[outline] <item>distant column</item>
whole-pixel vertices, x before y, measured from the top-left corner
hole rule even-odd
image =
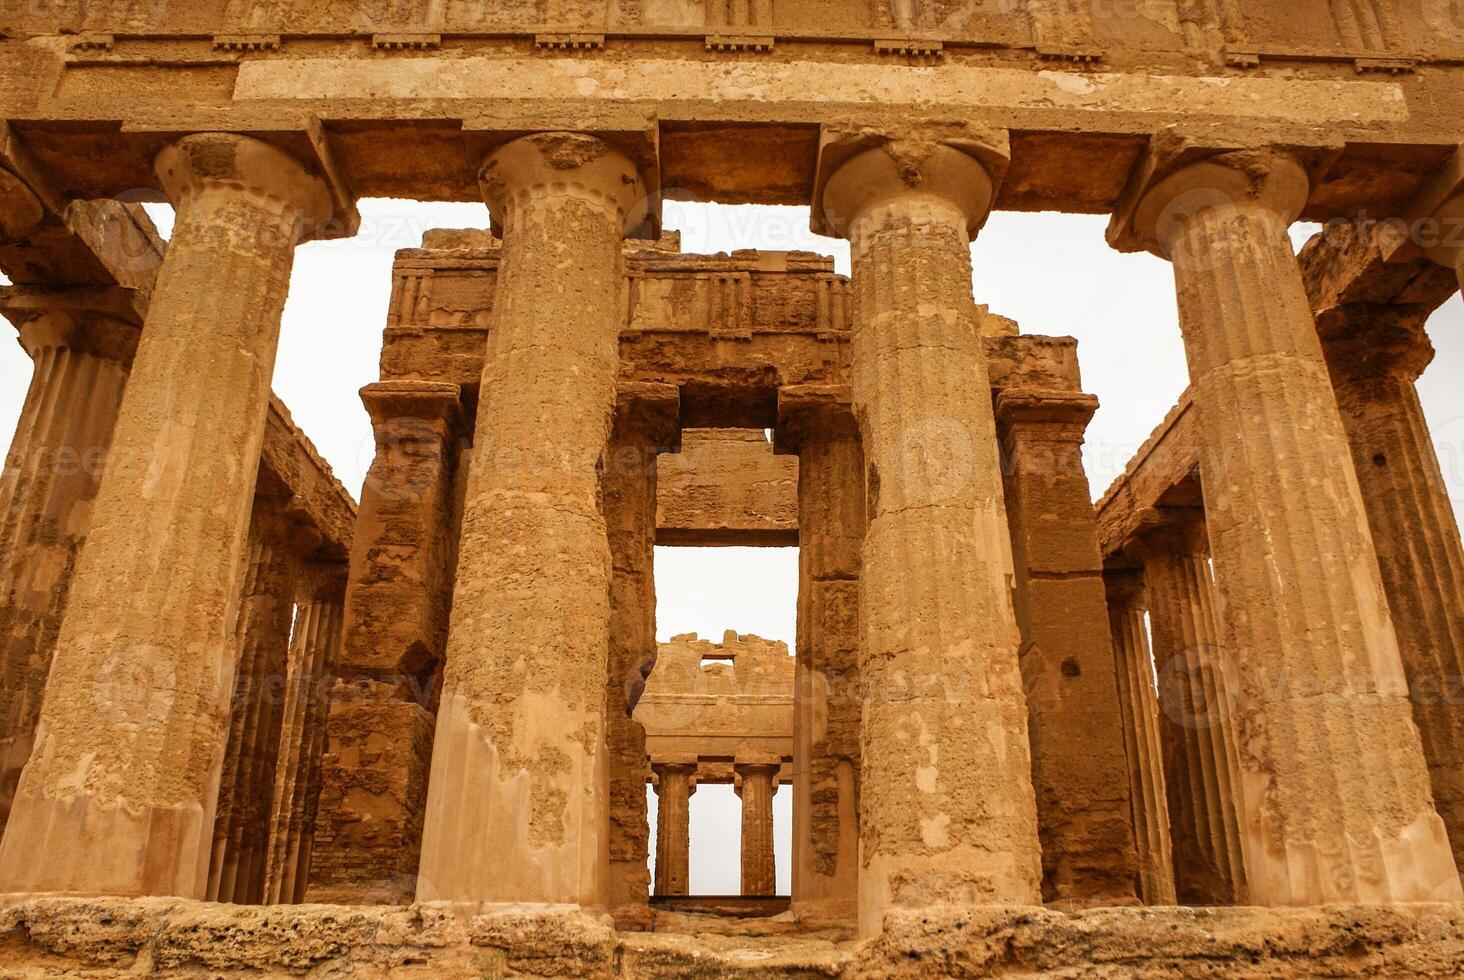
[[[658,455],[679,445],[679,391],[672,385],[622,383],[604,470],[604,510],[611,555],[609,666],[606,693],[606,736],[609,753],[610,808],[608,902],[621,926],[643,921],[649,895],[649,829],[646,786],[650,775],[644,727],[631,716],[656,657],[656,602],[654,576]]]
[[[121,318],[122,311],[99,308],[86,293],[54,294],[11,289],[0,302],[0,311],[19,327],[19,341],[34,362],[32,378],[0,480],[0,829],[6,822],[22,769],[30,757],[54,645],[98,488],[139,333],[138,325]]]
[[[1133,839],[1122,722],[1092,497],[1081,454],[1086,430],[1098,406],[1095,397],[1074,391],[1013,389],[1000,392],[995,406],[1004,459],[1003,475],[1016,573],[1015,612],[1022,631],[1021,665],[1027,697],[1046,902],[1078,907],[1136,903],[1137,857]]]
[[[689,891],[689,798],[695,791],[694,778],[697,768],[695,761],[652,763],[652,769],[656,777],[655,787],[658,799],[655,895],[660,896],[688,895]]]
[[[1238,694],[1235,663],[1222,643],[1215,615],[1206,530],[1199,516],[1185,516],[1168,526],[1151,530],[1129,550],[1143,561],[1158,682],[1161,730],[1177,899],[1182,905],[1248,905],[1248,892],[1241,838],[1241,789],[1235,712]]]
[[[793,386],[780,390],[776,451],[799,454],[799,592],[794,697],[793,902],[801,917],[848,918],[857,914],[859,865],[858,797],[862,700],[859,683],[859,595],[861,558],[866,526],[863,454],[846,387]]]
[[[782,760],[762,760],[737,760],[734,771],[738,777],[737,792],[742,801],[741,865],[741,891],[744,896],[776,896],[776,869],[774,849],[772,800]]]
[[[157,174],[177,209],[175,229],[157,280],[57,642],[33,758],[24,771],[0,851],[0,891],[203,896],[207,887],[216,788],[227,726],[232,622],[268,409],[270,380],[295,247],[313,229],[326,228],[338,205],[327,183],[272,145],[241,135],[209,134],[185,137],[159,153]]]
[[[1414,383],[1435,355],[1422,323],[1398,311],[1359,320],[1354,335],[1324,338],[1324,344],[1387,594],[1437,809],[1447,828],[1457,866],[1464,868],[1464,676],[1464,544]]]
[[[1153,661],[1144,620],[1142,573],[1138,571],[1109,571],[1105,573],[1110,624],[1116,658],[1119,701],[1122,713],[1134,831],[1139,860],[1141,898],[1149,906],[1168,906],[1177,904],[1175,889],[1170,826]]]

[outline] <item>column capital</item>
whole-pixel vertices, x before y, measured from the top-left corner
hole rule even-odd
[[[617,401],[614,425],[617,433],[642,439],[655,448],[657,453],[675,453],[681,450],[680,389],[674,385],[646,382],[621,382],[617,388]]]
[[[249,194],[266,203],[284,221],[293,223],[298,242],[345,236],[354,233],[358,218],[343,191],[333,181],[276,146],[256,138],[234,133],[207,132],[188,135],[162,146],[155,159],[154,167],[166,196],[178,207],[208,190],[227,189]]]
[[[1148,603],[1142,568],[1105,568],[1102,574],[1107,600],[1110,607],[1122,607],[1127,608],[1135,606],[1143,607]]]
[[[489,153],[478,175],[483,196],[494,216],[495,226],[505,225],[517,206],[535,196],[553,193],[589,200],[616,213],[626,235],[645,223],[650,205],[643,177],[632,158],[599,136],[571,132],[542,132],[516,138]]]
[[[1411,384],[1417,380],[1435,357],[1435,350],[1426,332],[1426,318],[1410,307],[1360,305],[1348,308],[1345,328],[1328,332],[1322,336],[1322,349],[1330,371],[1339,382],[1346,381],[1366,396],[1368,392],[1365,382],[1395,379]],[[1393,388],[1384,388],[1377,392],[1379,397],[1391,398]]]
[[[21,344],[33,359],[42,349],[63,347],[81,351],[126,365],[130,364],[136,352],[141,326],[134,290],[113,287],[85,287],[59,290],[20,286],[0,288],[0,313],[17,327]]]
[[[857,436],[857,426],[853,414],[851,388],[847,385],[804,384],[781,387],[778,392],[777,424],[774,430],[774,452],[779,455],[798,455],[805,440],[811,436]]]
[[[1008,430],[1020,427],[1045,427],[1077,430],[1076,434],[1081,438],[1099,407],[1098,397],[1086,393],[1056,390],[1023,389],[1019,388],[999,391],[995,404],[997,423]]]
[[[40,167],[6,121],[0,118],[0,244],[9,244],[25,238],[41,227],[50,215],[59,214],[64,207],[64,200],[46,178]]]
[[[390,433],[393,424],[403,419],[432,424],[445,438],[457,433],[464,424],[465,415],[462,404],[461,387],[452,383],[416,381],[389,381],[369,384],[360,390],[360,396],[379,438]]]
[[[1333,149],[1274,147],[1231,149],[1198,146],[1183,140],[1157,139],[1134,170],[1116,208],[1107,233],[1109,244],[1120,251],[1148,251],[1169,259],[1175,243],[1189,228],[1192,217],[1210,210],[1261,213],[1275,222],[1280,233],[1297,219],[1307,202],[1314,173],[1322,171],[1336,155]]]
[[[961,124],[930,123],[886,130],[878,130],[825,126],[821,138],[812,205],[812,222],[815,233],[848,238],[855,220],[872,209],[898,199],[940,201],[963,214],[968,234],[974,235],[985,222],[1010,160],[1008,133]]]
[[[1131,540],[1125,544],[1123,550],[1129,557],[1146,565],[1157,557],[1166,557],[1176,555],[1200,555],[1209,553],[1208,530],[1202,509],[1197,507],[1163,507],[1143,516],[1140,527]]]
[[[349,574],[349,564],[345,562],[314,561],[303,560],[298,563],[296,574],[296,594],[299,601],[343,602]]]

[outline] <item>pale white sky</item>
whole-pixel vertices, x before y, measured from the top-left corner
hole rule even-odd
[[[1085,385],[1103,404],[1090,429],[1086,458],[1095,497],[1109,485],[1186,386],[1186,373],[1169,264],[1148,255],[1121,255],[1105,246],[1103,216],[997,213],[972,248],[976,300],[1019,322],[1024,332],[1077,337]],[[273,386],[350,491],[357,495],[373,450],[370,426],[356,392],[375,378],[395,250],[419,245],[423,231],[436,227],[487,227],[487,209],[479,205],[363,200],[363,233],[348,241],[309,244],[299,249]],[[726,628],[794,643],[797,587],[796,549],[657,549],[658,632],[662,640],[686,631],[717,639]],[[802,249],[835,255],[840,271],[848,273],[848,244],[809,234],[807,209],[701,205],[668,202],[665,226],[681,231],[687,252],[718,252],[741,248]],[[1457,511],[1464,505],[1464,390],[1464,306],[1456,294],[1428,325],[1439,356],[1420,382],[1420,392]],[[729,787],[704,787],[693,799],[693,892],[729,895],[738,891],[739,806]],[[31,373],[29,359],[12,339],[0,343],[0,453],[7,449]],[[790,791],[783,789],[775,799],[780,893],[789,889]],[[149,208],[166,236],[171,222],[167,207]],[[1297,227],[1293,236],[1299,246],[1315,229]]]

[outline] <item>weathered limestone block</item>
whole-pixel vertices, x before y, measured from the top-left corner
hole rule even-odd
[[[1249,894],[1242,846],[1240,765],[1235,718],[1238,678],[1232,654],[1222,641],[1214,606],[1214,589],[1209,570],[1209,544],[1204,522],[1186,514],[1173,525],[1153,530],[1131,546],[1130,553],[1143,562],[1158,687],[1160,725],[1171,832],[1175,888],[1179,903],[1199,905],[1247,905]]]
[[[346,590],[339,671],[342,682],[331,698],[326,728],[329,747],[322,767],[321,816],[311,862],[309,895],[313,901],[407,903],[415,894],[438,687],[445,651],[455,561],[462,410],[459,387],[445,383],[398,381],[369,385],[361,391],[375,431],[376,454],[363,486]]]
[[[1073,392],[1012,389],[1001,393],[995,405],[1003,452],[1005,492],[1016,572],[1014,595],[1016,618],[1022,629],[1021,667],[1026,691],[1044,875],[1043,894],[1045,902],[1111,906],[1136,900],[1137,859],[1133,841],[1122,722],[1091,494],[1081,457],[1085,430],[1098,406],[1095,398]]]
[[[1038,902],[1041,872],[1025,702],[1017,656],[1019,636],[1011,601],[1012,563],[987,368],[970,287],[969,241],[989,210],[994,184],[985,164],[958,147],[927,137],[884,141],[826,136],[815,198],[815,218],[851,241],[854,265],[853,398],[867,465],[869,525],[863,554],[861,687],[865,693],[860,799],[860,928],[865,935],[878,933],[886,909],[946,903]],[[998,141],[960,131],[989,164],[999,159]]]
[[[564,132],[521,137],[494,152],[480,172],[484,195],[504,226],[504,252],[483,378],[473,461],[467,488],[442,701],[437,720],[418,898],[422,900],[555,902],[602,907],[606,901],[604,858],[608,820],[605,688],[609,641],[610,557],[598,477],[615,410],[622,281],[622,240],[645,205],[643,188],[631,159],[596,138]]]
[[[1241,834],[1252,901],[1267,905],[1459,899],[1464,894],[1432,793],[1361,492],[1304,287],[1286,232],[1308,197],[1308,175],[1292,157],[1271,152],[1231,152],[1166,171],[1163,166],[1142,170],[1110,232],[1112,240],[1128,247],[1149,247],[1173,260],[1195,403],[1207,449],[1200,464],[1223,634],[1238,666],[1237,724],[1243,802]]]
[[[694,778],[697,768],[696,759],[652,763],[658,807],[657,818],[657,849],[655,895],[685,895],[689,893],[689,800],[695,789]]]
[[[1421,319],[1402,311],[1357,309],[1349,332],[1324,337],[1323,344],[1352,454],[1390,608],[1437,809],[1447,829],[1457,865],[1464,867],[1464,546],[1414,382],[1434,356]]]
[[[774,848],[772,800],[781,766],[781,758],[769,757],[765,759],[740,759],[735,762],[736,790],[742,805],[741,836],[741,894],[745,896],[776,896],[776,869]]]
[[[609,767],[610,800],[608,902],[620,922],[627,922],[647,906],[649,894],[649,829],[646,787],[650,777],[645,728],[631,717],[654,663],[657,651],[654,564],[659,453],[675,448],[679,435],[679,394],[673,386],[622,385],[604,469],[603,504],[611,557],[609,665],[606,688],[606,737],[610,756]]]
[[[658,486],[657,542],[664,546],[787,546],[798,542],[797,507],[798,474],[796,460],[775,454],[762,429],[694,429],[684,432],[681,453],[662,461]]]
[[[1117,669],[1117,682],[1123,718],[1125,752],[1127,757],[1134,832],[1139,861],[1140,895],[1147,906],[1176,905],[1171,835],[1154,675],[1154,664],[1144,620],[1142,573],[1134,570],[1106,571],[1104,576]]]
[[[297,569],[297,611],[291,641],[280,741],[281,751],[277,768],[270,823],[268,864],[262,900],[267,904],[302,903],[308,882],[321,786],[321,763],[325,745],[330,693],[339,665],[347,567],[340,563],[308,563]]]
[[[206,888],[213,814],[232,673],[231,632],[253,491],[268,409],[269,383],[295,244],[337,210],[328,185],[275,148],[243,136],[205,135],[184,138],[160,152],[157,171],[178,212],[174,234],[153,295],[57,643],[34,753],[23,774],[0,853],[0,890],[203,896]]]
[[[34,362],[33,374],[0,482],[0,828],[7,819],[21,771],[31,754],[53,651],[138,337],[138,325],[125,320],[117,303],[98,303],[89,290],[60,295],[28,294],[16,289],[0,300],[0,311],[18,326],[20,342]]]
[[[799,915],[808,918],[842,918],[857,915],[858,881],[860,734],[863,701],[859,684],[859,578],[866,521],[863,455],[846,388],[795,386],[779,391],[778,451],[798,454],[799,593],[797,659],[794,692],[793,900]]]
[[[257,496],[249,532],[247,557],[235,634],[237,649],[228,728],[216,805],[207,896],[208,900],[256,905],[262,901],[267,858],[271,804],[281,743],[282,710],[285,699],[295,592],[293,560],[284,541],[287,531],[276,502]]]

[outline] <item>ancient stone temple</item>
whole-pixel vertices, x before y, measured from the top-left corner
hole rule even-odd
[[[0,308],[35,367],[0,483],[0,966],[17,974],[496,976],[1456,976],[1464,954],[1464,551],[1414,384],[1433,355],[1423,325],[1464,273],[1464,10],[1444,0],[651,0],[50,2],[0,3]],[[1189,389],[1096,507],[1080,450],[1099,402],[1083,388],[1076,342],[988,310],[969,247],[995,209],[1110,214],[1108,245],[1172,264]],[[270,390],[297,246],[357,235],[359,199],[485,201],[491,231],[435,230],[396,257],[377,380],[362,390],[376,454],[356,502]],[[654,547],[798,547],[798,633],[792,648],[745,635],[657,643]],[[805,251],[690,254],[660,224],[664,199],[808,206],[814,231],[850,242],[852,275]],[[741,895],[689,896],[693,794],[714,783],[737,789]],[[791,893],[778,895],[773,801],[792,798]],[[168,200],[177,215],[163,244],[139,202]],[[1299,219],[1328,226],[1298,254],[1286,231]]]

